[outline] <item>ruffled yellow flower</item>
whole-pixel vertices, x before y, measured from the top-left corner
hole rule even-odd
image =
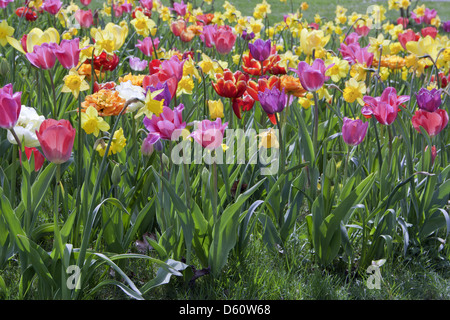
[[[98,116],[98,112],[94,107],[90,106],[85,110],[86,111],[81,113],[81,125],[84,131],[88,134],[94,134],[95,138],[99,135],[100,131],[107,131],[110,129],[110,125],[101,117]]]

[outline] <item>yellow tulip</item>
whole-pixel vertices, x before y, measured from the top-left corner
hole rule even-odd
[[[51,27],[43,31],[38,28],[34,28],[28,33],[26,43],[27,52],[33,52],[34,46],[36,45],[40,45],[44,43],[49,43],[53,42],[59,44],[60,40],[60,36],[58,32],[55,28]],[[27,53],[23,49],[21,43],[17,40],[11,37],[7,37],[8,43],[16,49],[24,54]]]

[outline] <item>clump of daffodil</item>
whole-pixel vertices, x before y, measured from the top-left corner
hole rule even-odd
[[[110,147],[108,152],[108,156],[112,154],[115,154],[121,152],[126,145],[126,139],[124,135],[123,130],[122,128],[118,128],[120,129],[116,130],[113,136]],[[98,154],[103,157],[106,151],[107,146],[105,142],[102,140],[103,141],[96,146],[96,151],[100,153]]]
[[[299,56],[293,54],[292,51],[289,50],[284,53],[279,55],[281,60],[280,59],[279,65],[287,70],[289,69],[287,68],[295,68],[298,66],[299,60]]]
[[[145,14],[140,11],[136,11],[135,15],[135,19],[132,20],[131,23],[134,27],[137,33],[142,36],[145,37],[149,36],[150,32],[153,37],[156,33],[156,24],[152,19],[148,18]]]
[[[263,0],[263,2],[256,5],[255,10],[254,8],[253,16],[257,19],[262,19],[272,12],[270,4],[267,3],[266,0]]]
[[[115,51],[120,49],[123,45],[128,34],[128,27],[125,25],[118,25],[111,22],[106,25],[104,29],[91,28],[90,33],[95,42],[94,47],[95,51],[95,55],[100,55],[104,51],[108,54],[112,55]]]
[[[13,27],[9,26],[6,20],[2,20],[0,23],[0,45],[4,47],[5,47],[8,42],[8,37],[10,37],[14,34],[14,30],[15,30]]]
[[[135,118],[139,118],[141,116],[145,114],[150,120],[154,113],[157,117],[158,116],[163,112],[164,100],[164,99],[159,100],[155,100],[155,97],[160,94],[163,90],[161,89],[162,90],[157,90],[153,92],[148,91],[146,97],[143,107],[139,109],[135,117]]]
[[[317,52],[316,53],[324,48],[330,39],[330,35],[325,35],[323,30],[309,30],[305,28],[300,31],[300,45],[303,53],[308,56],[312,55],[313,51]]]
[[[76,69],[77,68],[74,68],[70,70],[68,75],[67,75],[63,78],[64,84],[64,85],[61,90],[61,92],[71,92],[75,98],[76,99],[78,98],[79,94],[80,91],[84,91],[90,89],[90,87],[88,83],[84,80],[85,76],[83,75],[79,75]]]
[[[389,54],[390,52],[390,47],[391,40],[387,39],[385,39],[384,34],[380,33],[377,38],[369,37],[370,46],[367,51],[374,53],[374,57],[378,59],[379,59],[380,55],[380,46],[382,49],[382,54]]]
[[[85,110],[86,111],[81,113],[81,126],[87,134],[92,134],[96,137],[99,135],[100,131],[107,131],[110,129],[110,125],[101,117],[99,117],[98,112],[94,107],[90,106]]]
[[[298,100],[299,104],[305,109],[309,109],[314,103],[313,99],[314,97],[312,93],[310,92],[309,92],[303,97],[299,97]]]
[[[366,87],[365,83],[361,81],[361,82],[356,81],[354,78],[350,78],[347,82],[346,80],[345,87],[343,93],[344,100],[349,103],[352,103],[356,101],[362,106],[364,105],[363,97],[366,92]]]
[[[208,100],[208,105],[210,117],[213,121],[214,120],[217,118],[223,118],[224,116],[224,107],[222,102],[219,98],[219,100]]]

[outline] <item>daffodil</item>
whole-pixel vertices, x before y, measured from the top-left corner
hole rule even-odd
[[[108,154],[108,156],[112,154],[111,153],[115,154],[121,152],[126,145],[126,139],[124,135],[123,130],[121,127],[120,129],[116,130],[112,139],[110,147]],[[105,143],[101,143],[97,145],[96,149],[102,157],[103,157],[106,151],[106,145]]]
[[[362,106],[364,105],[363,97],[366,92],[366,86],[364,82],[359,82],[354,79],[355,78],[350,78],[345,84],[345,88],[343,94],[344,100],[347,102],[352,103],[356,101]]]
[[[214,120],[217,118],[223,118],[224,116],[224,108],[223,104],[221,100],[209,100],[208,103],[210,117],[213,121]]]
[[[96,137],[99,135],[100,131],[107,131],[110,129],[110,125],[101,117],[98,116],[98,112],[94,107],[90,106],[86,109],[86,111],[81,113],[81,125],[84,131],[88,134],[92,134]]]
[[[326,72],[326,76],[330,76],[332,81],[334,82],[338,82],[343,78],[347,77],[350,66],[349,67],[349,62],[345,60],[335,56],[332,56],[325,60],[325,65],[330,65],[334,64],[333,66],[329,68]]]
[[[289,50],[282,54],[279,55],[281,59],[279,65],[283,67],[287,70],[289,68],[295,68],[298,66],[299,58],[298,56],[293,54],[292,51]]]
[[[183,76],[179,82],[177,88],[177,96],[179,96],[182,94],[192,94],[192,90],[194,89],[194,83],[191,77],[189,76]]]
[[[142,36],[145,37],[149,36],[150,32],[154,35],[156,31],[155,26],[156,28],[156,23],[151,19],[146,16],[145,14],[140,11],[136,11],[135,14],[135,19],[132,20],[131,23],[134,27],[137,33]]]
[[[323,30],[309,30],[305,28],[301,30],[300,35],[300,45],[303,53],[309,56],[312,55],[312,52],[323,48],[328,42],[330,38],[330,35],[325,36]]]
[[[6,20],[2,20],[0,23],[0,46],[1,44],[4,48],[8,42],[7,37],[11,37],[13,34],[15,29],[13,27],[9,26]]]
[[[154,113],[157,117],[158,116],[163,112],[164,100],[164,99],[159,100],[155,100],[155,97],[159,95],[163,90],[161,89],[162,90],[157,90],[153,92],[148,91],[146,97],[145,102],[143,107],[139,109],[135,117],[136,118],[138,118],[144,114],[148,117],[146,118],[151,118]]]
[[[274,148],[278,149],[279,147],[279,143],[276,132],[273,128],[269,128],[271,129],[265,130],[261,133],[257,135],[260,139],[259,148],[263,147],[267,149]]]
[[[83,75],[80,76],[75,68],[74,68],[70,70],[68,75],[67,75],[63,78],[64,84],[64,85],[61,90],[61,92],[71,92],[75,98],[76,99],[77,99],[80,91],[84,91],[90,89],[90,87],[88,83],[84,80],[85,76]]]

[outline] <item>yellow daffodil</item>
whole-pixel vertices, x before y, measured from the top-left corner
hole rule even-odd
[[[334,64],[333,66],[329,68],[326,72],[326,76],[330,76],[332,81],[334,82],[338,82],[343,78],[347,77],[350,66],[349,67],[349,62],[345,60],[335,56],[332,56],[325,60],[325,64],[328,65]]]
[[[145,102],[143,107],[139,109],[135,117],[136,118],[138,118],[144,114],[148,117],[146,118],[151,118],[154,113],[157,117],[158,116],[163,112],[164,100],[163,98],[161,101],[155,100],[153,99],[163,91],[164,90],[160,89],[162,90],[157,90],[153,92],[147,92]]]
[[[134,27],[137,33],[142,36],[145,37],[149,36],[150,32],[154,35],[156,31],[156,24],[152,19],[148,18],[145,14],[140,11],[136,11],[135,15],[135,19],[132,20],[131,23]]]
[[[278,149],[279,147],[279,143],[276,132],[273,128],[268,129],[270,130],[265,130],[265,131],[257,135],[260,139],[259,148],[263,147],[267,149],[274,148]]]
[[[0,23],[0,45],[4,47],[8,42],[7,38],[12,36],[14,32],[15,29],[13,27],[9,26],[6,20],[2,20]]]
[[[192,94],[192,90],[194,89],[194,83],[191,77],[189,76],[183,76],[181,80],[179,82],[177,88],[177,96],[179,96],[182,94]]]
[[[108,156],[112,154],[111,153],[115,154],[121,152],[126,145],[126,139],[124,135],[123,130],[121,127],[120,129],[116,130],[112,139],[112,140],[108,154]],[[101,143],[97,145],[96,149],[102,157],[103,157],[106,151],[106,145],[105,143]]]
[[[85,76],[80,76],[75,68],[74,68],[70,70],[68,75],[67,75],[63,78],[64,84],[64,85],[61,90],[61,92],[71,92],[75,98],[76,99],[77,99],[80,91],[84,91],[90,89],[89,85],[84,79]]]
[[[352,103],[356,101],[362,106],[364,105],[363,97],[366,92],[366,86],[364,82],[359,82],[354,79],[355,78],[350,78],[345,84],[345,88],[343,94],[344,100],[350,103]]]
[[[110,125],[101,117],[98,116],[98,112],[94,107],[90,106],[86,109],[86,111],[81,113],[81,125],[84,131],[88,134],[92,134],[96,137],[99,135],[100,131],[107,131],[110,129]]]
[[[279,55],[281,59],[279,63],[279,65],[283,67],[287,70],[289,68],[295,68],[298,66],[299,58],[298,56],[293,54],[292,51],[289,50],[282,54]]]
[[[319,49],[323,48],[328,42],[330,38],[330,35],[325,36],[323,30],[309,30],[305,28],[301,30],[300,35],[300,42],[301,48],[303,53],[307,55],[312,55],[313,50],[317,51]]]

